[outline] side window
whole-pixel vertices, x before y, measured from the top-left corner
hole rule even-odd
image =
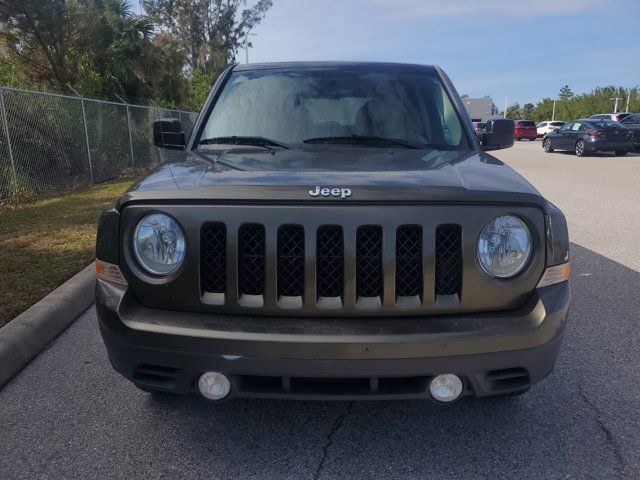
[[[590,130],[589,126],[588,125],[583,123],[580,127],[580,131],[586,131]]]
[[[542,122],[538,124],[537,127],[537,128],[541,128],[546,126],[547,124],[547,122]]]
[[[576,122],[572,124],[572,131],[576,131],[580,130],[580,128],[582,124],[580,122]]]
[[[621,121],[621,123],[626,125],[633,124],[639,124],[640,122],[640,115],[629,115]]]
[[[573,125],[573,123],[569,122],[570,123],[565,123],[561,128],[560,126],[560,131],[563,132],[569,131]]]

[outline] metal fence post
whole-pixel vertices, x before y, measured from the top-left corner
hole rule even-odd
[[[127,119],[128,132],[131,158],[132,168],[135,168],[134,151],[133,152],[132,134],[131,130],[130,113],[129,104],[121,97],[117,94],[114,95],[120,100],[120,101],[126,105]]]
[[[94,184],[94,180],[92,166],[91,155],[90,151],[88,131],[88,127],[86,119],[85,106],[84,97],[69,84],[67,85],[76,96],[80,98],[81,102],[81,108],[82,112],[85,135],[85,140],[86,144],[87,154],[89,168],[90,180],[92,185]]]
[[[17,193],[16,192],[18,183],[17,178],[17,174],[13,154],[11,143],[11,139],[9,130],[8,125],[4,95],[5,90],[2,88],[0,88],[0,108],[2,111],[2,119],[6,137],[8,150],[12,171],[13,180],[14,184],[14,189],[13,194]]]

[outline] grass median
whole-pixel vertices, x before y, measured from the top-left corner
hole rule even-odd
[[[0,209],[0,328],[86,266],[94,259],[97,220],[101,212],[131,185],[133,179],[125,179],[97,185],[91,188],[59,197],[39,201],[11,209]]]

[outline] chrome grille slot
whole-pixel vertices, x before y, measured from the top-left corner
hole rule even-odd
[[[302,306],[302,297],[304,293],[305,257],[305,245],[304,228],[299,225],[283,225],[278,230],[277,257],[277,293],[280,306],[290,305],[291,307]]]
[[[435,294],[438,296],[461,295],[462,268],[461,235],[460,225],[439,225],[436,230],[436,259],[435,282]]]
[[[316,251],[316,274],[318,305],[322,308],[339,308],[341,305],[341,298],[344,292],[344,236],[342,227],[338,226],[322,226],[317,230]]]
[[[205,223],[201,230],[201,242],[200,267],[201,287],[204,292],[213,294],[210,299],[212,303],[223,304],[227,285],[227,263],[226,259],[227,253],[226,244],[227,240],[226,227],[223,223],[217,222]]]
[[[396,263],[395,267],[396,289],[396,299],[403,297],[412,297],[421,296],[423,290],[422,247],[422,228],[418,225],[404,225],[397,228],[396,239]]]
[[[240,296],[239,300],[242,306],[262,306],[264,301],[263,297],[265,289],[265,230],[263,225],[257,224],[246,224],[241,226],[238,232],[238,291]]]
[[[358,228],[356,238],[356,288],[357,304],[362,308],[376,308],[380,306],[383,293],[382,230],[381,226],[367,225]]]

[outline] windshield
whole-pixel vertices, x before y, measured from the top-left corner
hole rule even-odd
[[[200,141],[206,143],[221,143],[210,140],[222,137],[239,137],[237,143],[242,143],[242,137],[258,137],[288,144],[302,144],[307,140],[322,139],[322,144],[333,143],[331,139],[342,139],[341,145],[345,145],[344,137],[377,137],[405,142],[422,147],[430,147],[446,150],[470,149],[460,121],[447,94],[435,72],[429,70],[385,69],[378,70],[357,66],[342,67],[274,69],[233,72],[207,120]],[[399,143],[366,141],[366,146],[401,147]]]

